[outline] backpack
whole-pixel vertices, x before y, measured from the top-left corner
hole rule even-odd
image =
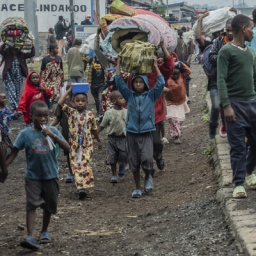
[[[210,61],[209,56],[209,54],[212,48],[213,44],[209,44],[204,50],[202,54],[201,61],[202,66],[206,75],[209,77],[214,77],[216,74],[216,67],[214,67]],[[217,43],[219,50],[220,48],[220,40],[217,39]]]
[[[204,50],[202,54],[201,61],[202,66],[205,73],[208,77],[212,77],[214,76],[216,72],[216,68],[212,65],[209,59],[209,54],[211,50],[213,45],[211,44],[207,46]]]

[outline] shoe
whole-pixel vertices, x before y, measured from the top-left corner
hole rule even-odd
[[[132,194],[132,198],[140,198],[142,195],[142,191],[140,189],[137,189],[133,190]]]
[[[174,140],[174,144],[181,144],[181,142],[179,138],[175,138]]]
[[[225,125],[222,124],[219,130],[219,133],[220,137],[225,138],[223,137],[227,137],[227,134]]]
[[[69,174],[66,176],[65,183],[73,183],[74,179],[74,176],[71,174]]]
[[[254,174],[250,174],[252,175],[248,175],[245,179],[246,183],[250,189],[254,189],[255,191],[256,187],[256,175]]]
[[[117,176],[112,176],[110,182],[111,183],[118,183],[118,179]]]
[[[238,187],[237,185],[234,189],[233,194],[233,198],[239,199],[242,198],[246,198],[247,196],[244,186],[240,185]]]
[[[41,232],[40,237],[40,242],[38,243],[42,244],[46,244],[51,242],[51,240],[48,232]]]
[[[32,236],[27,236],[20,244],[21,247],[33,250],[39,250],[40,248],[40,246]]]
[[[87,190],[85,189],[81,189],[78,191],[79,199],[83,199],[87,197]]]
[[[149,175],[149,177],[146,181],[145,179],[144,185],[144,189],[146,193],[149,193],[153,191],[153,179],[151,175]]]
[[[118,175],[119,177],[123,177],[125,174],[125,166],[124,165],[120,165],[119,168]]]
[[[169,142],[167,138],[165,137],[162,138],[162,143],[165,144],[169,144]]]
[[[157,166],[159,170],[163,170],[165,166],[165,163],[163,158],[162,158],[158,160],[156,160]]]

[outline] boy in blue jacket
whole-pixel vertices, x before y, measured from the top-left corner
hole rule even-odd
[[[149,90],[148,80],[146,75],[139,74],[135,74],[132,80],[131,89],[128,88],[122,77],[120,68],[121,58],[119,55],[117,63],[115,80],[116,86],[128,104],[126,124],[127,138],[127,153],[130,170],[133,172],[136,188],[132,193],[132,198],[138,198],[142,196],[142,193],[140,183],[140,165],[145,173],[144,189],[146,193],[153,191],[153,182],[151,174],[153,170],[153,141],[151,132],[155,131],[154,118],[154,103],[161,94],[165,83],[164,79],[159,70],[156,57],[155,56],[154,65],[157,72],[157,81],[152,90]]]

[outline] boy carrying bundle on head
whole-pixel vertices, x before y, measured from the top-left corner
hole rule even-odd
[[[150,90],[146,75],[140,74],[135,74],[133,77],[130,88],[128,88],[122,77],[120,68],[121,58],[119,55],[117,63],[115,81],[117,87],[121,94],[127,102],[128,106],[127,113],[127,122],[126,126],[127,136],[127,149],[128,161],[130,169],[133,173],[136,187],[132,194],[132,198],[138,198],[142,196],[142,193],[140,183],[140,165],[145,173],[144,192],[153,192],[153,182],[151,174],[153,171],[153,140],[151,132],[155,131],[154,118],[154,103],[161,94],[165,83],[164,79],[159,70],[156,57],[154,59],[154,65],[157,75],[156,85]]]

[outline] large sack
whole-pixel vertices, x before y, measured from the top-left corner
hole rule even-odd
[[[5,19],[2,23],[0,29],[1,38],[5,45],[11,47],[22,50],[31,50],[33,42],[32,36],[29,35],[29,30],[26,21],[21,17],[12,17]]]
[[[159,45],[161,38],[163,39],[168,51],[171,52],[176,48],[177,42],[177,34],[171,29],[167,23],[162,21],[159,17],[152,15],[144,14],[139,15],[128,18],[123,18],[113,21],[109,27],[109,30],[115,31],[113,35],[115,37],[112,41],[112,45],[115,51],[119,53],[122,48],[122,41],[129,39],[129,40],[133,40],[136,34],[143,33],[147,34],[147,42],[151,43],[155,45]],[[119,30],[125,31],[125,37],[123,34],[119,35]],[[133,30],[130,34],[131,29],[136,29],[139,31],[134,33]],[[114,34],[117,33],[117,35]]]
[[[154,57],[156,54],[157,49],[155,45],[150,43],[138,41],[131,43],[126,43],[125,47],[120,54],[122,57],[122,70],[131,73],[136,74],[134,73],[144,74],[151,73],[152,71],[153,66],[154,62]]]
[[[132,16],[136,15],[136,11],[132,8],[129,6],[125,4],[120,0],[114,0],[110,6],[110,13],[113,14],[118,14],[128,16]]]
[[[203,19],[202,26],[202,32],[209,36],[210,36],[215,32],[220,31],[225,28],[226,22],[228,19],[232,18],[236,15],[234,12],[230,11],[231,7],[226,7],[212,11],[208,12],[210,13],[209,16],[208,16]],[[195,33],[197,26],[197,21],[196,21],[192,28]]]

